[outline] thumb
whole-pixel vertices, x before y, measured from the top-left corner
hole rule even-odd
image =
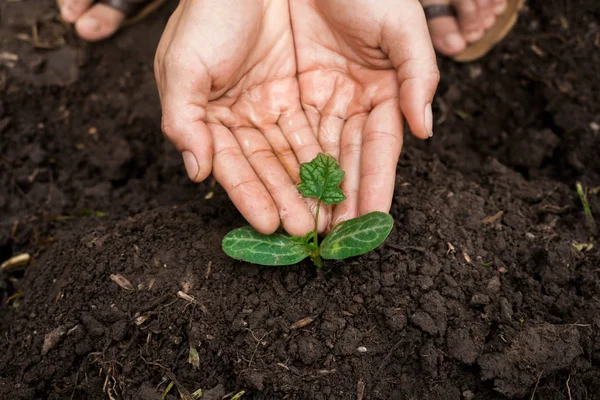
[[[213,141],[211,133],[206,124],[206,107],[211,85],[211,79],[206,69],[201,62],[193,59],[193,54],[184,50],[182,54],[172,48],[164,54],[157,53],[155,64],[155,73],[160,95],[162,111],[162,120],[161,127],[164,134],[181,153],[188,176],[193,182],[200,182],[204,180],[212,173]]]
[[[401,110],[409,125],[412,132],[416,137],[424,139],[433,136],[433,120],[431,104],[439,81],[439,72],[433,47],[423,9],[417,0],[403,2],[402,8],[398,6],[390,7],[396,11],[388,14],[382,30],[381,47],[388,55],[396,71],[399,84],[399,101]]]

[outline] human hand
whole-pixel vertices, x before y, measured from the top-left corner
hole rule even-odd
[[[324,151],[339,159],[341,168],[347,173],[341,186],[348,199],[335,207],[331,225],[374,211],[389,212],[394,190],[396,166],[402,146],[403,115],[407,120],[414,135],[423,139],[432,136],[432,117],[431,104],[439,79],[439,74],[423,10],[418,0],[365,0],[349,2],[342,0],[290,0],[290,9],[298,66],[301,100],[312,129]]]
[[[314,219],[306,203],[298,193],[295,183],[299,181],[299,164],[313,159],[321,150],[301,107],[296,72],[295,56],[287,2],[279,0],[247,1],[242,8],[238,0],[182,0],[170,19],[158,47],[155,62],[155,72],[163,109],[162,130],[182,154],[189,178],[198,183],[211,175],[222,185],[237,208],[253,227],[263,234],[271,234],[281,224],[290,235],[301,236],[314,229]],[[328,218],[322,218],[321,231],[325,229]]]

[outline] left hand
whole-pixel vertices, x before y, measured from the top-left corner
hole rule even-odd
[[[389,212],[394,191],[396,166],[402,146],[403,116],[407,120],[414,135],[423,139],[432,136],[432,119],[431,104],[439,79],[439,73],[423,10],[418,0],[369,0],[353,1],[351,5],[345,0],[292,0],[290,8],[298,68],[301,101],[314,133],[324,151],[337,158],[346,174],[341,187],[348,198],[335,207],[331,227],[343,221],[374,211]]]

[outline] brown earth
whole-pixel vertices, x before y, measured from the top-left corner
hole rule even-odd
[[[424,143],[408,138],[398,169],[398,183],[392,212],[397,224],[386,244],[370,254],[316,270],[309,262],[285,268],[263,268],[229,260],[219,249],[224,233],[244,223],[222,190],[208,183],[195,186],[187,182],[179,156],[159,134],[160,111],[152,71],[153,52],[172,7],[102,43],[86,45],[58,20],[51,0],[0,1],[0,261],[27,251],[34,260],[25,272],[4,272],[0,279],[0,399],[159,399],[171,381],[175,383],[165,399],[178,399],[202,387],[205,400],[245,391],[244,399],[600,399],[600,262],[597,225],[584,212],[574,184],[579,180],[587,189],[593,215],[600,215],[600,162],[600,7],[596,1],[532,0],[511,36],[482,61],[463,66],[441,59],[442,80],[435,104],[436,118],[435,137]],[[111,274],[121,274],[128,282],[110,280]],[[198,359],[189,359],[190,348],[197,349]],[[573,244],[594,244],[578,250]]]

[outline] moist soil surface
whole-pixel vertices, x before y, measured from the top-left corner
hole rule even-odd
[[[586,214],[574,186],[579,181],[586,190],[593,216],[600,215],[600,139],[600,9],[596,1],[530,0],[512,34],[481,61],[463,66],[440,58],[441,80],[435,104],[435,137],[423,143],[406,136],[392,212],[396,225],[385,245],[365,256],[328,264],[319,272],[308,262],[283,268],[258,267],[226,258],[219,245],[226,232],[245,223],[221,189],[211,181],[196,186],[187,181],[179,155],[160,135],[160,108],[152,71],[154,49],[174,4],[99,45],[83,43],[58,19],[53,1],[1,1],[0,6],[0,262],[27,251],[33,259],[27,268],[0,272],[0,399],[188,399],[200,388],[204,399],[227,399],[244,390],[243,399],[600,399],[600,261],[597,224]]]

